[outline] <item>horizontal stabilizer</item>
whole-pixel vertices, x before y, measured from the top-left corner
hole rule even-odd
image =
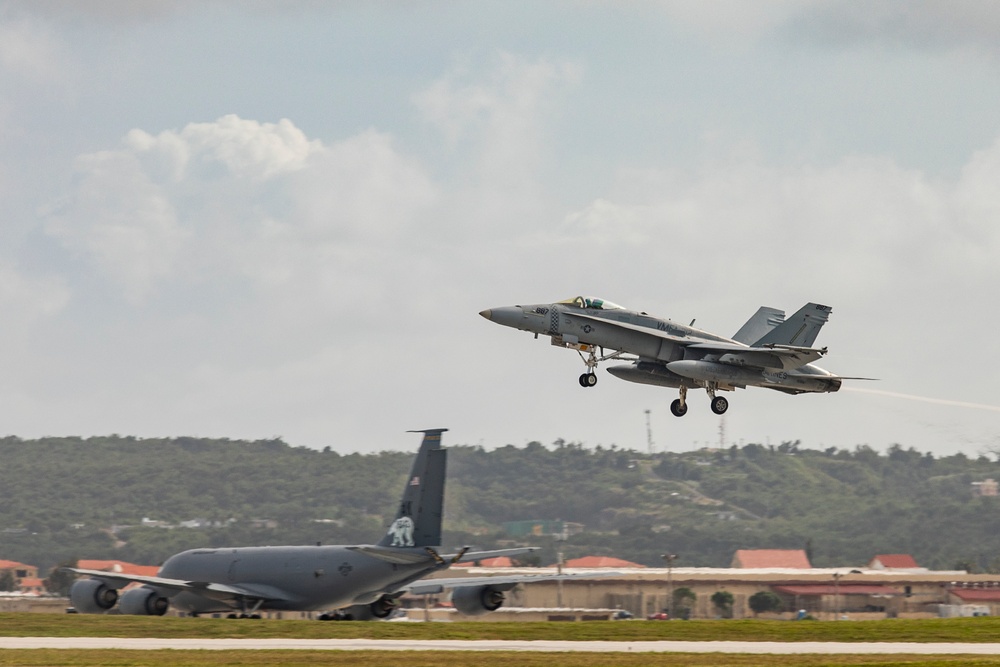
[[[444,555],[442,558],[447,559],[452,559],[457,556],[464,562],[470,562],[501,557],[507,557],[521,555],[539,550],[541,547],[523,547],[515,548],[494,550],[488,551],[468,552],[461,554]]]
[[[364,554],[383,561],[395,564],[406,565],[429,562],[435,560],[426,550],[416,550],[377,546],[373,545],[360,545],[358,546],[347,546],[349,550]]]

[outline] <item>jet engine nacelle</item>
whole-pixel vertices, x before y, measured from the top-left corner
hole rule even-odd
[[[114,606],[119,598],[118,591],[99,579],[80,579],[72,585],[69,596],[73,607],[78,613],[93,614],[101,614],[106,612]]]
[[[119,608],[122,614],[135,615],[150,615],[161,616],[165,614],[169,607],[169,600],[154,589],[143,586],[126,591],[121,597]]]
[[[476,616],[495,611],[501,607],[506,598],[504,591],[492,586],[476,586],[474,587],[460,587],[453,590],[452,595],[452,602],[456,610],[466,616]]]

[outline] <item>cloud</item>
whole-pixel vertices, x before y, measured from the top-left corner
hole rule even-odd
[[[780,38],[798,43],[811,41],[824,46],[849,47],[861,45],[918,50],[943,50],[973,47],[995,52],[1000,36],[1000,6],[990,0],[974,0],[958,3],[941,0],[926,0],[922,2],[897,2],[886,0],[862,3],[841,2],[837,0],[770,0],[752,3],[729,0],[693,3],[682,0],[665,0],[657,5],[669,23],[720,47],[747,46],[759,41]]]
[[[623,170],[613,191],[582,209],[568,214],[551,242],[563,243],[570,238],[577,247],[617,248],[640,261],[653,261],[658,254],[668,258],[673,271],[690,275],[701,274],[707,284],[720,287],[737,275],[744,287],[756,284],[763,290],[786,277],[803,276],[819,290],[840,293],[843,298],[863,298],[866,293],[910,286],[938,294],[942,288],[926,284],[926,275],[953,286],[974,275],[980,280],[999,278],[1000,270],[985,258],[1000,252],[1000,242],[993,226],[1000,197],[989,184],[1000,178],[1000,147],[1000,142],[974,156],[956,182],[935,180],[883,158],[847,157],[825,168],[799,165],[769,166],[752,159],[706,165],[696,175],[677,171]]]
[[[473,141],[482,164],[500,172],[535,165],[542,149],[547,143],[544,132],[545,124],[562,94],[578,82],[582,74],[580,66],[571,62],[546,59],[530,60],[502,52],[486,78],[469,80],[473,72],[468,65],[458,67],[413,97],[414,101],[426,120],[438,128],[453,147],[464,141]]]
[[[453,185],[449,202],[450,209],[465,211],[465,219],[452,227],[449,233],[464,238],[475,237],[485,242],[510,237],[515,230],[531,229],[554,214],[548,207],[548,196],[539,188],[547,172],[564,168],[554,163],[553,126],[564,111],[562,104],[583,75],[582,66],[570,60],[530,59],[502,52],[484,70],[464,62],[412,98],[426,122],[445,137],[445,148],[440,155],[449,161]]]
[[[201,0],[197,3],[190,0],[87,0],[83,2],[72,0],[5,0],[3,8],[12,13],[32,14],[50,18],[69,18],[73,19],[88,18],[103,20],[125,21],[150,20],[184,11],[193,6],[209,4],[218,0]]]
[[[61,281],[55,278],[30,278],[10,265],[0,263],[0,309],[4,314],[5,324],[3,330],[8,331],[32,324],[38,319],[50,317],[60,312],[68,302],[70,292]]]
[[[62,204],[45,216],[45,232],[89,274],[104,278],[73,284],[81,303],[101,303],[99,323],[76,319],[65,337],[79,377],[102,377],[103,401],[82,401],[66,418],[67,432],[204,433],[258,438],[280,432],[298,444],[320,444],[341,432],[345,442],[377,442],[378,434],[446,421],[462,432],[515,442],[530,438],[621,442],[643,407],[668,404],[668,393],[602,378],[602,390],[583,392],[574,382],[581,369],[576,356],[492,325],[475,315],[482,308],[593,293],[634,308],[697,323],[719,333],[733,332],[761,303],[793,310],[807,300],[827,301],[836,311],[820,342],[831,345],[830,369],[885,378],[884,390],[932,396],[954,376],[954,355],[969,347],[988,359],[999,317],[980,302],[999,286],[996,183],[1000,175],[1000,143],[982,148],[953,179],[936,178],[879,155],[849,155],[825,163],[771,163],[751,151],[686,163],[683,169],[607,162],[583,203],[568,200],[549,168],[564,166],[550,133],[569,113],[562,105],[583,71],[567,61],[500,56],[484,70],[458,66],[412,99],[423,120],[444,139],[415,154],[389,132],[369,128],[331,141],[308,136],[291,120],[269,123],[232,115],[167,131],[131,130],[116,148],[79,156],[76,179]],[[736,437],[799,437],[846,445],[877,437],[876,394],[792,398],[750,391],[739,395],[727,419]],[[669,428],[677,448],[716,432],[717,425],[693,415]],[[971,372],[955,390],[957,401],[995,405],[989,383]],[[858,421],[828,418],[851,399],[874,404]],[[78,331],[103,340],[101,325],[116,342],[112,349],[75,342]],[[956,326],[973,308],[976,324]]]
[[[762,2],[748,3],[737,0],[717,0],[694,3],[683,0],[664,0],[657,5],[661,12],[674,24],[682,26],[707,41],[722,44],[731,44],[732,40],[751,40],[763,37],[784,26],[791,20],[812,7],[825,4],[824,0],[766,0]]]
[[[407,230],[415,221],[415,213],[434,200],[434,188],[417,164],[396,152],[389,137],[370,130],[330,146],[309,139],[288,120],[266,124],[227,115],[211,123],[192,123],[178,131],[165,131],[155,135],[136,129],[128,133],[119,149],[80,156],[77,162],[78,182],[68,200],[48,217],[45,232],[117,284],[130,300],[139,303],[160,285],[239,280],[266,286],[289,282],[343,285],[348,279],[344,269],[361,260],[348,250],[366,250],[383,257],[390,241],[418,235]]]
[[[895,48],[901,47],[916,50],[937,50],[960,49],[971,47],[995,52],[1000,35],[1000,6],[988,0],[976,0],[960,3],[932,0],[917,3],[871,2],[860,5],[825,0],[802,6],[800,11],[793,15],[786,26],[787,34],[795,34],[835,45],[869,44]]]
[[[60,42],[46,26],[38,21],[28,18],[11,18],[6,15],[0,5],[0,72],[7,72],[25,80],[50,81],[59,76],[62,58]]]
[[[13,0],[4,0],[0,9],[54,19],[89,20],[110,23],[128,23],[151,22],[210,8],[233,9],[243,13],[251,12],[277,14],[285,14],[310,10],[315,11],[339,10],[342,3],[331,3],[326,0],[256,0],[252,3],[235,5],[228,0]]]

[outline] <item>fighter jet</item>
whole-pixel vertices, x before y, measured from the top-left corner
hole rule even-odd
[[[69,593],[73,607],[80,613],[107,613],[116,607],[121,614],[162,615],[171,607],[191,614],[226,613],[232,618],[257,618],[262,610],[324,611],[321,620],[340,619],[366,620],[386,618],[394,612],[403,593],[436,594],[451,588],[454,607],[464,615],[480,615],[501,608],[506,592],[523,582],[595,576],[591,575],[562,575],[474,577],[420,581],[429,575],[447,569],[462,558],[469,561],[528,553],[535,547],[473,552],[463,549],[451,554],[441,553],[441,528],[447,451],[441,448],[441,434],[448,429],[423,429],[423,441],[407,480],[398,510],[384,537],[377,544],[344,546],[293,546],[195,549],[176,554],[165,562],[155,577],[76,568],[64,568],[90,578],[76,580]],[[142,585],[119,593],[122,588],[134,582]]]
[[[603,299],[580,296],[554,303],[494,308],[481,311],[480,315],[494,323],[550,337],[552,345],[577,351],[588,370],[578,378],[582,387],[594,387],[597,382],[596,368],[604,361],[619,360],[632,362],[606,368],[612,375],[628,381],[679,389],[679,397],[669,406],[673,415],[680,417],[688,412],[687,389],[703,388],[709,393],[711,410],[720,415],[728,411],[728,400],[716,392],[758,386],[791,394],[838,391],[844,379],[866,379],[837,376],[812,364],[827,353],[827,348],[811,347],[831,312],[831,307],[810,302],[786,320],[783,310],[762,306],[730,339],[694,328],[694,319],[689,326],[628,309]]]

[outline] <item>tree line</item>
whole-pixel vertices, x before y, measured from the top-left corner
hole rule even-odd
[[[937,456],[893,445],[883,454],[869,447],[809,449],[796,442],[653,454],[611,447],[592,447],[560,441],[490,449],[466,445],[450,446],[445,519],[445,547],[495,548],[511,543],[502,523],[530,519],[556,519],[583,524],[583,532],[573,535],[531,535],[517,540],[543,548],[527,564],[551,565],[560,553],[567,559],[585,555],[612,555],[649,566],[662,566],[661,553],[679,554],[676,566],[727,566],[737,548],[805,548],[814,566],[861,566],[877,553],[911,553],[923,567],[1000,572],[1000,498],[975,494],[976,482],[1000,477],[1000,465],[991,457]],[[0,557],[46,567],[77,558],[109,558],[153,565],[186,548],[291,543],[362,543],[375,540],[387,524],[412,461],[412,452],[386,451],[363,455],[294,447],[278,439],[251,441],[190,438],[150,439],[111,436],[95,438],[0,439],[0,483],[6,501],[0,505]],[[171,525],[196,518],[205,520],[204,528],[142,526],[144,517]]]

